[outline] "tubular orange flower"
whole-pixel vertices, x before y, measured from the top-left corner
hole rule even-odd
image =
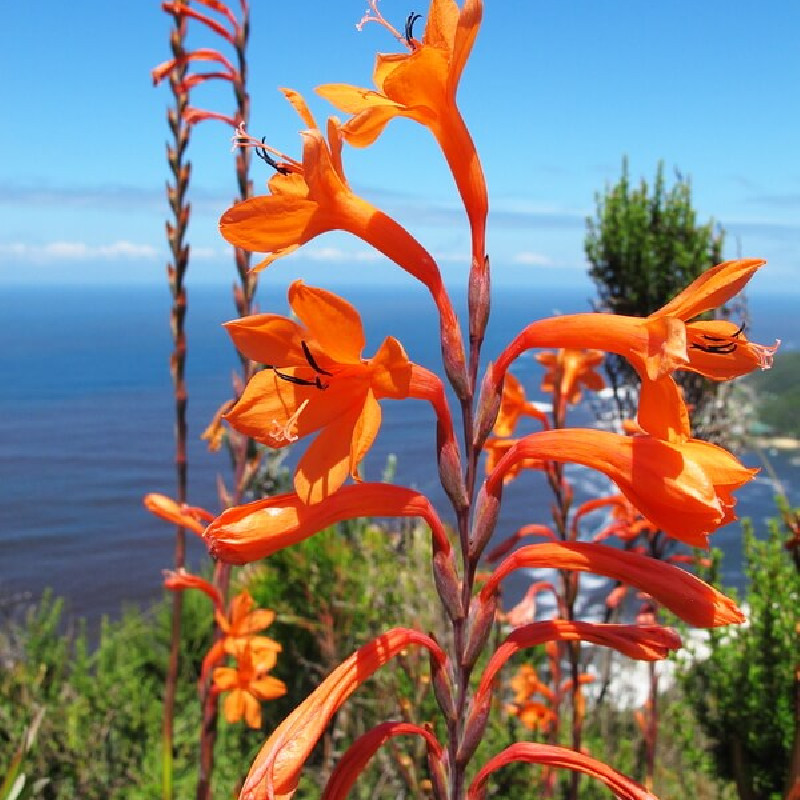
[[[748,482],[758,470],[745,468],[734,456],[716,445],[693,439],[669,442],[647,435],[628,437],[609,432],[590,429],[559,429],[532,434],[519,440],[509,450],[486,480],[484,490],[488,496],[499,496],[505,476],[520,460],[539,459],[582,464],[602,472],[612,479],[632,504],[654,524],[675,538],[695,546],[708,547],[708,533],[735,519],[733,491]]]
[[[360,317],[349,303],[329,292],[304,285],[299,279],[289,288],[289,301],[300,322],[273,314],[254,315],[225,324],[237,348],[245,357],[270,367],[253,376],[239,400],[223,418],[237,430],[277,449],[319,430],[319,434],[299,462],[294,479],[295,488],[306,503],[317,503],[337,490],[349,475],[358,480],[358,465],[376,437],[381,421],[380,398],[429,397],[436,393],[432,384],[441,383],[436,376],[409,361],[399,341],[388,336],[371,359],[361,358],[365,339]]]
[[[600,350],[582,350],[562,348],[555,352],[545,352],[535,355],[536,360],[547,368],[541,386],[541,391],[551,393],[565,404],[576,404],[580,402],[582,387],[596,392],[604,388],[604,380],[595,368],[602,363],[605,354]]]
[[[429,128],[436,139],[449,166],[466,209],[472,232],[473,262],[483,263],[485,251],[485,227],[488,210],[488,199],[484,176],[473,141],[456,104],[456,94],[460,78],[478,32],[482,15],[482,0],[466,0],[460,11],[455,0],[432,0],[421,42],[413,38],[409,30],[403,37],[378,13],[376,0],[370,3],[374,14],[364,18],[384,25],[411,52],[378,55],[373,74],[378,92],[343,84],[329,84],[318,87],[316,91],[340,110],[354,115],[342,128],[342,135],[352,146],[365,147],[375,141],[390,120],[399,116],[410,118]]]
[[[549,423],[546,414],[537,408],[535,404],[526,400],[525,392],[521,382],[510,372],[505,375],[499,412],[492,431],[496,437],[511,437],[521,416],[530,416],[540,422],[545,429],[549,429]]]
[[[357,739],[348,749],[338,762],[325,787],[321,800],[342,800],[346,798],[355,781],[374,754],[389,738],[400,735],[415,734],[422,736],[426,741],[428,749],[434,758],[440,759],[442,755],[442,747],[432,733],[427,729],[410,723],[389,721],[378,725]]]
[[[197,534],[202,536],[205,529],[204,523],[213,519],[213,514],[201,508],[178,503],[165,495],[157,493],[149,493],[143,499],[144,506],[152,513],[164,520],[179,526],[187,528]]]
[[[257,661],[249,646],[245,646],[236,652],[237,663],[236,667],[217,667],[213,673],[213,692],[218,693],[227,693],[224,704],[224,713],[228,723],[234,723],[244,717],[248,726],[252,728],[259,728],[261,724],[261,710],[259,700],[275,699],[284,695],[287,689],[284,683],[278,679],[264,674],[274,667],[277,655],[273,650],[268,657],[262,655]]]
[[[212,584],[208,581],[198,576],[190,574],[183,569],[177,570],[164,570],[164,587],[171,591],[180,591],[191,588],[197,589],[203,592],[211,599],[217,613],[221,612],[224,607],[223,599],[219,590]]]
[[[384,483],[362,483],[357,485],[343,487],[324,501],[313,505],[308,505],[295,494],[278,495],[226,510],[207,528],[204,536],[213,556],[228,563],[242,564],[265,557],[285,547],[308,538],[328,526],[340,521],[361,517],[379,516],[422,517],[432,529],[435,553],[450,554],[450,545],[443,524],[426,497],[407,488]]]
[[[410,645],[417,645],[427,648],[438,663],[443,666],[447,660],[445,654],[431,638],[413,630],[402,628],[395,628],[378,637],[362,647],[336,668],[275,730],[260,750],[248,774],[240,795],[240,800],[289,800],[295,791],[304,763],[333,715],[354,691],[380,667]]]
[[[508,345],[492,368],[492,383],[497,390],[511,363],[525,350],[537,347],[561,347],[576,348],[591,346],[626,357],[642,378],[644,385],[660,380],[672,385],[670,373],[676,369],[691,370],[718,381],[745,374],[759,367],[768,368],[778,344],[768,347],[749,342],[732,322],[718,321],[688,323],[687,321],[723,303],[740,291],[758,269],[766,263],[762,260],[743,259],[723,263],[708,270],[669,303],[646,318],[594,313],[568,315],[540,320],[530,324]],[[647,427],[653,420],[638,420],[644,429],[656,434]]]
[[[679,568],[636,553],[622,551],[600,544],[577,542],[554,542],[524,546],[516,551],[501,563],[481,590],[480,597],[482,602],[487,602],[498,589],[500,582],[515,569],[544,567],[594,573],[622,581],[647,593],[689,624],[700,627],[715,627],[744,621],[745,617],[732,600],[691,574]]]
[[[514,446],[521,440],[513,438],[502,438],[490,437],[484,444],[482,449],[487,453],[485,468],[487,473],[491,473]],[[517,460],[506,472],[503,477],[503,482],[508,483],[517,477],[522,470],[543,470],[547,468],[546,462],[538,458],[526,458]]]
[[[641,660],[660,660],[669,656],[669,651],[681,648],[681,639],[673,630],[656,625],[623,625],[580,622],[557,619],[527,624],[515,629],[496,650],[486,667],[475,695],[475,706],[479,707],[488,695],[498,672],[511,657],[522,649],[536,646],[547,641],[587,641],[599,645],[616,649],[631,658]],[[520,672],[512,685],[517,692],[516,703],[534,691],[542,691],[540,683],[534,672]]]
[[[527,525],[521,527],[510,536],[505,539],[488,553],[485,558],[490,563],[495,562],[507,555],[522,538],[529,537],[539,536],[556,542],[557,538],[555,533],[549,526],[535,523]]]
[[[486,788],[486,781],[491,773],[503,766],[516,761],[546,765],[552,767],[563,767],[583,773],[598,779],[608,786],[620,800],[658,800],[647,789],[603,763],[579,752],[558,746],[526,742],[511,745],[486,763],[475,777],[467,792],[467,800],[484,800]]]

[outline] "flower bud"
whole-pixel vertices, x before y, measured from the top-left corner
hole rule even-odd
[[[446,750],[442,751],[441,755],[437,755],[428,747],[428,764],[429,774],[433,790],[433,797],[437,800],[448,800],[449,796],[448,787],[448,774],[449,770],[448,755]]]
[[[434,580],[440,597],[451,620],[455,621],[463,619],[465,613],[461,598],[461,585],[455,570],[451,550],[446,554],[440,550],[433,555],[433,568]]]
[[[472,601],[467,622],[466,644],[462,660],[462,666],[467,669],[472,669],[490,634],[495,618],[498,602],[498,595],[495,593],[484,599],[479,595]]]
[[[472,564],[476,564],[494,532],[499,513],[502,489],[502,482],[498,482],[496,489],[492,492],[488,492],[485,483],[481,488],[476,499],[474,516],[469,545],[469,557]]]
[[[453,696],[453,682],[451,673],[449,660],[442,662],[432,655],[430,657],[430,667],[432,683],[437,702],[448,723],[454,722],[457,716]]]
[[[457,442],[452,435],[452,431],[448,434],[442,425],[437,425],[438,467],[442,485],[456,510],[464,509],[468,504],[467,493],[463,477],[460,453]]]
[[[473,431],[473,442],[475,449],[481,449],[494,425],[499,411],[502,396],[503,382],[495,379],[494,371],[491,362],[487,368],[482,383],[477,408]]]
[[[486,727],[491,707],[491,693],[487,693],[485,697],[474,697],[474,704],[469,713],[462,738],[457,751],[457,762],[461,767],[468,762],[481,740]]]
[[[470,340],[473,345],[480,343],[483,339],[490,311],[490,266],[489,257],[485,256],[482,262],[478,259],[473,259],[472,267],[470,275],[468,294]]]
[[[459,400],[464,401],[468,400],[470,396],[470,384],[466,369],[466,357],[460,329],[455,318],[449,319],[442,316],[440,326],[441,345],[444,370]]]

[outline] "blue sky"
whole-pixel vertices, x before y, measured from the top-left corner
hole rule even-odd
[[[491,207],[488,242],[496,284],[567,284],[589,287],[583,254],[584,218],[594,210],[594,194],[619,176],[622,157],[628,155],[632,177],[652,177],[659,159],[691,176],[700,220],[715,219],[728,230],[727,256],[765,257],[771,264],[754,279],[753,291],[800,291],[800,106],[796,101],[800,75],[800,6],[793,0],[765,2],[604,0],[485,0],[484,22],[459,90],[459,104],[476,142],[489,185]],[[155,0],[121,2],[44,0],[35,4],[8,3],[0,32],[5,110],[0,128],[0,283],[162,284],[167,253],[164,235],[168,89],[150,85],[149,69],[168,57],[169,20]],[[289,86],[305,94],[319,120],[334,111],[311,91],[320,83],[345,82],[370,87],[374,53],[398,49],[386,30],[374,25],[355,31],[365,0],[312,0],[290,5],[251,0],[250,78],[251,132],[291,156],[299,154],[299,120],[275,87]],[[345,151],[345,169],[352,187],[405,224],[437,257],[448,281],[464,283],[468,249],[467,228],[454,186],[430,134],[412,122],[397,119],[371,149]],[[193,255],[189,282],[230,284],[234,275],[229,250],[218,234],[216,221],[235,193],[229,128],[213,121],[197,126],[190,145]],[[410,279],[392,265],[373,258],[364,244],[341,233],[316,238],[300,255],[272,265],[262,281],[283,283],[299,275],[317,283],[402,283]],[[228,85],[198,89],[192,103],[230,113],[234,105]],[[409,11],[426,12],[425,0],[381,0],[382,12],[400,28]],[[252,174],[258,191],[263,191],[269,170],[256,161]],[[217,45],[195,27],[189,46]]]

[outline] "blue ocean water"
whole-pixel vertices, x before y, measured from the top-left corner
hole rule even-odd
[[[171,342],[168,326],[169,296],[166,287],[47,288],[4,288],[0,294],[0,361],[0,597],[26,592],[36,595],[48,586],[67,598],[70,612],[92,616],[117,613],[124,602],[147,603],[161,593],[161,570],[172,563],[172,529],[147,514],[140,501],[149,490],[174,494],[173,404],[168,365]],[[198,287],[190,289],[188,314],[189,468],[190,502],[216,510],[216,473],[226,474],[225,456],[208,453],[198,437],[217,407],[230,396],[230,376],[238,360],[219,323],[233,316],[229,288]],[[430,408],[420,401],[386,402],[380,436],[363,465],[367,479],[379,479],[389,454],[397,454],[396,482],[427,492],[445,514],[447,509],[437,478],[433,446],[434,417]],[[370,354],[386,334],[399,337],[413,360],[438,370],[439,354],[437,325],[429,297],[420,289],[342,288],[341,292],[362,311]],[[554,313],[589,310],[588,298],[575,290],[497,291],[484,352],[490,358],[529,320]],[[781,337],[788,348],[800,347],[800,328],[794,297],[752,297],[750,338],[767,343]],[[508,534],[524,523],[547,521],[549,498],[541,476],[530,474],[507,487],[499,529]],[[740,515],[759,521],[774,514],[773,486],[767,477],[761,477],[738,493]],[[738,524],[715,533],[714,542],[725,551],[724,578],[732,585],[742,586]],[[790,453],[772,453],[769,458],[794,504],[800,504],[800,462]],[[568,474],[583,497],[605,491],[605,479],[587,470],[570,467]],[[538,368],[529,355],[514,367],[535,400]],[[285,294],[270,301],[262,296],[261,306],[285,312]],[[203,544],[192,539],[191,559],[202,562]],[[574,424],[590,423],[589,410],[577,409]],[[756,455],[743,454],[746,464],[759,466]]]

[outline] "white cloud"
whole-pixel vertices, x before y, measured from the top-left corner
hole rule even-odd
[[[511,259],[512,263],[521,265],[532,266],[549,266],[552,264],[552,260],[547,256],[540,253],[529,251],[523,251],[515,254]]]
[[[352,250],[328,246],[326,247],[308,247],[294,252],[288,257],[305,259],[316,262],[346,263],[351,262],[372,262],[381,260],[385,258],[382,254],[375,250],[361,249]]]
[[[22,261],[31,263],[99,260],[154,260],[163,256],[163,251],[151,245],[135,243],[125,240],[118,240],[109,244],[91,245],[84,242],[70,241],[56,241],[44,244],[33,244],[21,242],[0,243],[0,261]]]

